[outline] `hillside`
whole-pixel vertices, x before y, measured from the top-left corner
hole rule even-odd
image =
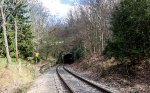
[[[123,91],[120,93],[136,93],[134,92],[143,93],[149,93],[150,79],[149,80],[150,74],[150,62],[148,61],[142,62],[138,64],[131,68],[127,68],[126,66],[128,66],[123,64],[118,64],[118,63],[114,58],[108,59],[106,59],[103,55],[101,58],[97,58],[97,56],[95,55],[93,56],[91,56],[86,59],[77,61],[73,64],[67,66],[71,67],[81,75],[88,78],[105,85],[109,87],[113,87],[116,88],[120,91]]]

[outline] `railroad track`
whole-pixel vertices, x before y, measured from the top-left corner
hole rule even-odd
[[[84,79],[79,76],[76,75],[65,68],[63,67],[65,66],[60,65],[62,66],[58,66],[56,69],[58,75],[60,79],[64,84],[69,91],[71,93],[113,93],[109,91],[96,85],[95,84]]]
[[[63,84],[61,85],[65,85],[63,87],[67,90],[69,91],[66,93],[75,93],[66,82],[59,72],[58,68],[59,66],[56,67],[56,72],[59,78]]]

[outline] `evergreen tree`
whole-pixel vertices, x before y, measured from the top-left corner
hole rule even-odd
[[[20,56],[23,58],[29,57],[32,53],[33,48],[32,44],[31,40],[32,42],[32,38],[31,27],[29,19],[29,12],[27,6],[27,4],[26,6],[24,2],[22,3],[21,3],[16,7],[14,12],[13,13],[13,19],[14,17],[17,21],[18,33],[18,49],[20,53]],[[14,54],[14,49],[13,52]]]
[[[33,37],[32,38],[31,26],[30,21],[29,17],[30,19],[29,13],[29,9],[27,8],[27,4],[26,6],[23,2],[21,5],[20,3],[20,6],[16,9],[17,13],[16,15],[18,20],[18,25],[19,23],[18,28],[18,32],[19,30],[18,35],[18,48],[20,52],[21,56],[25,58],[31,56],[31,55],[33,51],[32,39]]]
[[[17,4],[17,3],[12,0],[7,0],[6,4],[8,4],[7,9],[9,12],[9,13],[6,18],[7,24],[7,29],[8,37],[7,35],[9,45],[10,53],[12,57],[15,57],[15,30],[14,23],[15,25],[14,19],[18,20],[17,21],[18,33],[18,45],[19,55],[21,58],[25,58],[31,56],[33,50],[32,41],[32,37],[33,39],[32,35],[30,21],[29,11],[28,7],[24,1],[21,1],[23,2]],[[0,41],[1,41],[0,44],[1,45],[0,49],[2,50],[1,53],[2,54],[5,56],[6,55],[4,50],[3,45],[4,42],[3,42],[3,38],[0,38]],[[1,34],[0,34],[0,37],[4,37]],[[3,31],[1,30],[0,30],[0,33]]]
[[[128,59],[132,62],[138,62],[142,60],[146,59],[150,57],[150,1],[148,0],[123,0],[120,5],[116,8],[113,14],[112,21],[112,26],[113,36],[112,40],[109,41],[107,46],[104,52],[105,53],[109,56],[112,57],[112,56],[121,61],[125,61],[123,60]]]

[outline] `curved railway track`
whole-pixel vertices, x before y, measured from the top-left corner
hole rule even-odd
[[[58,66],[56,69],[58,75],[60,79],[64,84],[66,87],[70,92],[71,93],[113,93],[109,91],[94,84],[94,83],[88,81],[88,80],[81,78],[83,77],[78,76],[75,74],[71,72],[63,66],[61,65],[62,66]]]
[[[62,82],[66,90],[67,88],[68,92],[69,93],[75,93],[66,82],[61,75],[58,70],[58,68],[59,66],[56,67],[56,72],[59,78]]]

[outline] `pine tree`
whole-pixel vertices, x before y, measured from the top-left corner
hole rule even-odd
[[[7,29],[8,37],[7,35],[8,41],[10,52],[11,57],[15,57],[15,49],[16,51],[15,46],[15,20],[17,23],[17,27],[18,35],[17,37],[18,41],[18,45],[19,55],[21,58],[25,58],[30,56],[32,53],[33,49],[32,42],[32,37],[33,39],[32,35],[31,30],[29,11],[28,7],[24,1],[23,1],[20,3],[13,2],[13,0],[6,0],[8,1],[4,3],[8,3],[11,5],[8,5],[7,9],[9,12],[9,13],[6,18],[7,24]],[[1,38],[0,41],[2,40],[2,42],[0,42],[1,47],[0,48],[2,49],[1,54],[3,54],[5,56],[6,54],[3,47],[3,38]],[[1,37],[2,37],[1,33],[0,36]]]
[[[29,17],[30,19],[29,13],[29,9],[28,9],[26,4],[25,3],[21,3],[17,8],[16,6],[16,14],[14,14],[16,19],[17,19],[18,25],[18,49],[20,52],[20,56],[24,58],[26,58],[30,56],[31,56],[33,49],[32,40],[33,36],[32,38],[31,26],[30,21]]]
[[[113,38],[109,42],[104,52],[109,56],[112,57],[112,56],[121,61],[128,59],[132,62],[138,62],[142,60],[146,59],[150,57],[150,11],[150,4],[149,0],[123,0],[120,5],[116,8],[113,14],[112,23]]]

